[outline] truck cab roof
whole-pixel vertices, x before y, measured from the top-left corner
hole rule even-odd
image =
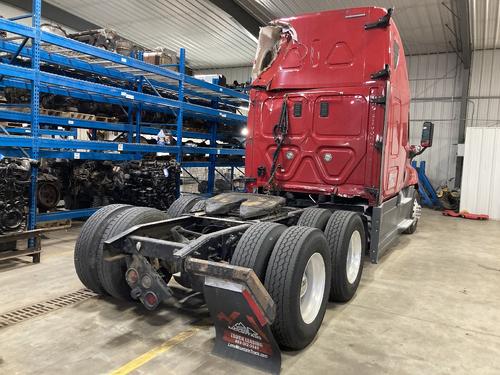
[[[283,18],[272,21],[268,27],[262,28],[253,71],[253,86],[266,88],[270,90],[322,88],[323,87],[371,85],[375,83],[372,74],[383,69],[386,64],[398,69],[404,70],[404,77],[407,81],[406,63],[399,56],[404,56],[402,43],[395,23],[389,19],[388,27],[378,27],[367,29],[366,25],[372,24],[387,15],[387,9],[375,7],[356,8],[310,13],[294,17]]]

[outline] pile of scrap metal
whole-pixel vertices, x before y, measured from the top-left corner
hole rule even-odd
[[[110,184],[108,174],[108,168],[103,168],[97,169],[97,164],[102,164],[103,162],[86,161],[59,159],[47,161],[44,171],[56,177],[63,187],[61,194],[64,200],[64,206],[69,209],[86,208],[98,205],[99,201],[103,201],[102,197],[104,196],[107,189]],[[104,201],[104,205],[110,203]]]
[[[143,58],[145,62],[155,65],[159,65],[170,68],[175,71],[177,68],[176,66],[179,62],[176,52],[166,48],[158,47],[151,51],[144,51]]]
[[[62,193],[63,187],[61,182],[58,177],[50,173],[39,171],[37,179],[37,206],[40,212],[46,212],[55,209],[58,205],[62,198]]]
[[[62,193],[64,198],[65,208],[74,209],[103,206],[112,203],[124,203],[161,209],[165,211],[176,198],[176,184],[180,174],[180,166],[173,160],[164,161],[160,160],[148,160],[114,163],[110,161],[81,161],[57,160],[50,163],[49,169],[51,174],[56,176],[64,187]]]
[[[167,69],[178,70],[178,57],[175,52],[165,48],[159,47],[151,51],[140,46],[121,36],[113,30],[107,29],[88,30],[76,33],[68,33],[60,25],[49,23],[41,25],[43,31],[66,37],[120,54],[139,58],[143,56],[144,61],[151,64],[160,65]],[[43,110],[80,113],[101,117],[107,117],[106,122],[130,122],[129,113],[120,105],[73,98],[51,93],[40,93],[40,103]],[[59,65],[43,63],[40,69],[45,72],[58,74],[81,80],[91,80],[98,83],[126,89],[137,89],[137,82],[133,85],[94,73],[79,72],[73,69]],[[30,105],[30,91],[20,88],[6,87],[0,92],[4,96],[1,101],[11,105]],[[174,110],[162,112],[143,110],[141,116],[143,122],[156,124],[160,126],[177,122]],[[177,89],[158,86],[153,87],[148,83],[143,86],[141,90],[146,94],[159,95],[165,98],[177,100]],[[210,129],[211,123],[206,120],[184,116],[184,127],[192,131],[205,132]],[[211,107],[215,104],[206,98],[194,97],[186,93],[185,101],[192,104]],[[236,113],[239,109],[239,103],[222,102],[217,104],[218,108]],[[29,59],[19,55],[16,60],[16,65],[29,67],[31,63]],[[67,51],[63,53],[58,49],[52,51],[66,56],[85,59],[80,54]],[[56,47],[49,45],[43,45],[42,48],[50,52]],[[188,68],[185,73],[191,75],[192,71]],[[0,35],[0,39],[7,37]],[[18,110],[12,106],[11,110]],[[63,115],[49,113],[49,115]]]
[[[186,148],[208,147],[212,147],[209,141],[195,140],[190,140],[182,142],[185,149],[185,153],[183,156],[183,161],[208,161],[209,159],[207,155],[193,152],[194,153],[189,153]],[[244,137],[239,137],[229,136],[222,140],[217,140],[217,148],[240,149],[245,149],[245,141]],[[241,155],[220,155],[218,158],[219,161],[223,161],[227,162],[232,161],[237,161],[241,160]],[[172,140],[172,144],[176,144],[176,140]]]
[[[157,208],[161,210],[167,210],[176,198],[176,187],[180,177],[180,165],[173,159],[167,162],[151,161],[130,162],[122,164],[117,172],[122,179],[123,183],[115,197],[115,201],[123,203],[129,203],[138,206],[143,206]]]
[[[160,47],[150,50],[120,35],[114,30],[106,28],[87,30],[74,33],[69,33],[60,25],[52,23],[46,23],[41,26],[42,30],[48,32],[75,40],[87,44],[129,57],[141,58],[146,62],[155,65],[159,65],[172,70],[178,70],[178,66],[179,60],[176,52],[164,47]],[[192,68],[186,67],[185,73],[189,75],[193,74]]]
[[[72,39],[100,48],[123,55],[141,59],[142,54],[145,61],[152,64],[164,66],[166,69],[177,70],[178,58],[176,53],[163,47],[159,47],[151,51],[119,35],[116,31],[109,29],[100,29],[90,30],[74,33],[69,33],[60,25],[52,23],[46,23],[41,26],[42,31],[47,32]],[[120,121],[128,122],[127,113],[121,106],[105,103],[97,103],[93,101],[79,100],[58,95],[41,93],[41,108],[69,112],[76,112],[100,116],[115,117]],[[90,79],[95,82],[116,86],[120,86],[120,82],[112,79],[95,74],[78,72],[72,69],[57,65],[43,64],[41,70],[51,73],[55,73],[82,80]],[[29,90],[13,88],[4,88],[4,94],[7,104],[28,104],[30,101]],[[177,99],[176,90],[164,90],[159,87],[153,88],[146,84],[143,88],[143,92],[154,95],[159,95],[172,99]],[[172,112],[160,115],[161,118],[155,118],[156,122],[171,123],[175,116]],[[198,98],[185,97],[187,102],[208,106],[212,104],[208,101]],[[18,56],[15,63],[20,66],[30,66],[30,59]],[[41,47],[49,52],[61,53],[60,48],[45,44]],[[158,117],[158,114],[145,112],[142,121],[151,122],[151,117]],[[65,51],[64,55],[70,57],[82,57],[80,53]],[[192,75],[192,70],[186,66],[186,74]],[[0,34],[0,38],[6,38],[7,34]],[[122,88],[131,89],[130,85]]]
[[[144,47],[140,46],[133,42],[119,35],[116,31],[109,29],[97,29],[89,30],[73,33],[69,33],[60,25],[53,23],[45,23],[41,25],[41,30],[47,32],[75,40],[100,48],[127,56],[137,57],[140,52],[144,51]]]
[[[140,46],[133,42],[119,35],[116,31],[109,29],[96,29],[94,30],[88,30],[80,32],[68,34],[67,37],[93,46],[117,53],[126,56],[137,57],[140,52],[144,51],[144,47]]]
[[[16,231],[22,231],[26,226],[26,217],[29,200],[29,194],[31,167],[29,159],[15,159],[5,158],[0,161],[0,234]]]
[[[436,194],[442,207],[446,210],[450,210],[458,212],[460,205],[460,190],[458,189],[450,188],[446,185],[438,187]]]
[[[229,180],[225,179],[216,179],[214,183],[214,192],[215,194],[219,194],[225,192],[229,192],[233,190],[233,186],[231,182]],[[203,194],[208,193],[208,181],[206,180],[201,180],[198,184],[198,192]]]
[[[5,158],[0,161],[0,234],[8,232],[21,231],[26,228],[26,215],[28,211],[29,199],[29,193],[31,177],[31,166],[33,161],[27,158]],[[50,173],[40,171],[37,180],[37,206],[40,212],[45,212],[56,208],[62,197],[62,186],[58,178]]]

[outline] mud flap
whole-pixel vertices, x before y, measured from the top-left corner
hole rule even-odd
[[[215,326],[216,336],[213,353],[219,356],[242,362],[248,365],[270,373],[279,373],[281,366],[281,352],[272,334],[270,327],[275,315],[274,303],[262,284],[251,269],[196,259],[188,259],[186,268],[196,274],[205,276],[204,295]]]

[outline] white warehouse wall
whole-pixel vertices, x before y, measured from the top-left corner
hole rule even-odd
[[[467,126],[481,127],[494,126],[500,126],[500,50],[483,50],[473,52],[469,91],[469,101],[467,117]]]
[[[493,219],[500,220],[500,150],[498,146],[500,145],[500,127],[468,127],[466,133],[463,176],[461,193],[460,210],[465,210],[469,212],[481,214],[487,214]]]
[[[422,125],[424,121],[431,121],[435,124],[434,133],[434,142],[432,148],[427,150],[415,160],[425,160],[427,174],[435,187],[444,184],[455,177],[457,143],[459,122],[461,88],[462,84],[462,73],[461,62],[453,52],[440,54],[409,56],[407,58],[412,102],[410,108],[410,139],[413,144],[419,144],[420,140]],[[228,84],[234,81],[244,82],[250,79],[252,67],[243,67],[197,70],[195,74],[222,74],[226,76]],[[453,186],[454,182],[449,183]]]
[[[462,67],[461,62],[455,54],[443,54],[421,55],[407,57],[411,94],[410,117],[410,140],[412,144],[419,144],[423,121],[430,121],[434,123],[434,137],[433,146],[414,160],[426,160],[426,173],[435,188],[448,182],[450,186],[454,186],[454,181],[449,181],[454,178],[456,170],[456,158],[460,111],[462,82]]]

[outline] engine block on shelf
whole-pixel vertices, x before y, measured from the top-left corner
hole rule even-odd
[[[112,203],[124,203],[141,206],[146,206],[166,210],[176,198],[176,182],[179,177],[180,169],[175,160],[166,161],[160,160],[148,160],[114,163],[110,161],[73,161],[63,160],[50,163],[50,171],[57,177],[64,187],[63,192],[65,207],[69,209],[74,209],[103,206]]]
[[[30,163],[28,159],[13,159],[5,158],[0,161],[0,235],[9,232],[22,231],[26,226],[27,209],[29,202],[29,194],[31,167]]]

